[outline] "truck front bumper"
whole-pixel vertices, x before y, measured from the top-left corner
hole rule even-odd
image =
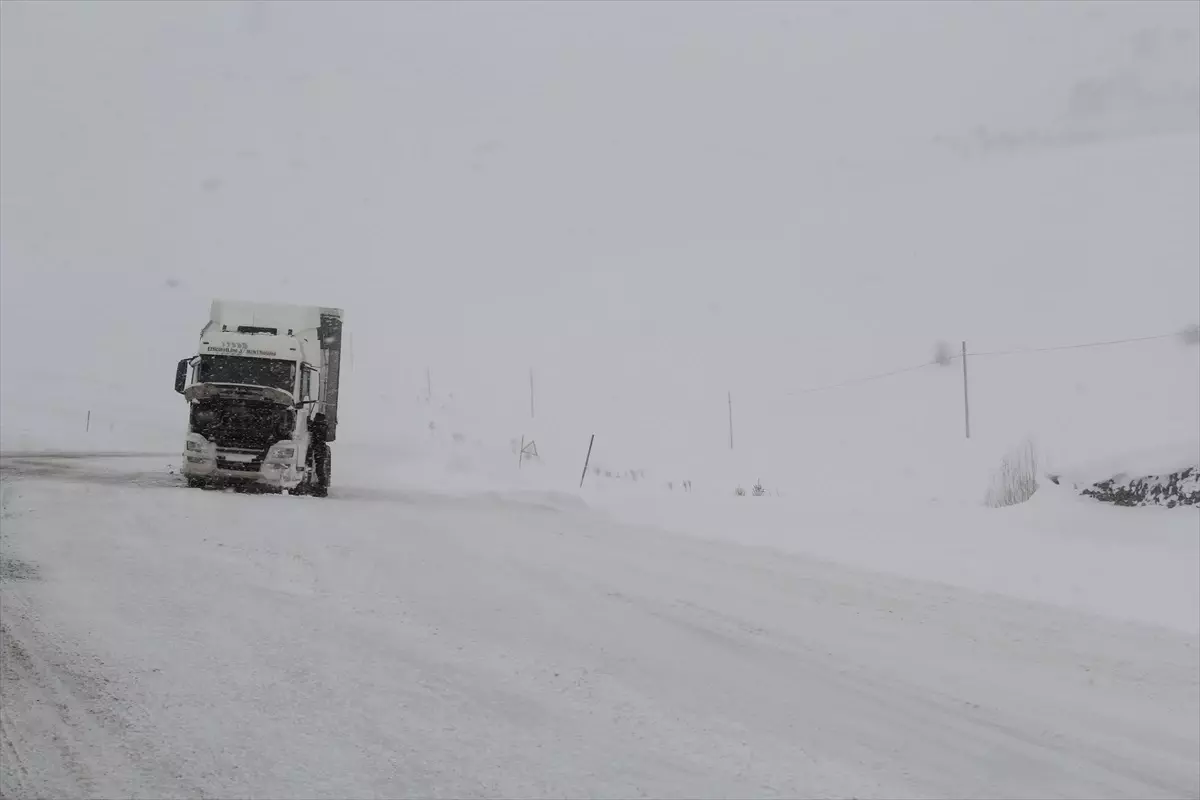
[[[263,463],[253,470],[243,468],[229,469],[218,466],[217,459],[185,452],[181,472],[187,477],[221,482],[263,485],[267,487],[290,490],[295,488],[302,479],[289,464]]]

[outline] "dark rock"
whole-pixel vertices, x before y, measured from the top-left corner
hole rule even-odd
[[[1105,502],[1127,507],[1157,505],[1175,508],[1181,505],[1190,506],[1200,506],[1200,468],[1188,467],[1180,471],[1164,475],[1130,478],[1119,476],[1098,482],[1082,490],[1081,494]]]

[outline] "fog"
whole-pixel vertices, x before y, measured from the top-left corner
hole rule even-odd
[[[1017,179],[1003,202],[991,206],[992,184],[1017,169],[1034,176],[1073,153],[1192,136],[1200,129],[1200,18],[1189,3],[378,3],[17,3],[3,4],[0,231],[4,382],[18,384],[32,370],[120,385],[137,412],[169,420],[182,415],[170,386],[174,361],[191,353],[212,297],[332,305],[346,309],[353,363],[346,399],[360,421],[424,390],[429,368],[441,393],[509,414],[527,408],[527,370],[586,428],[622,402],[627,417],[655,397],[669,407],[706,403],[719,418],[728,389],[765,397],[929,358],[938,338],[1004,347],[1155,333],[1195,321],[1197,282],[1190,204],[1136,223],[1152,229],[1111,260],[1113,230],[1092,226],[1087,247],[1066,248],[1066,264],[1021,243],[1012,221],[1045,193]],[[1093,174],[1116,219],[1145,207],[1141,185],[1124,194]],[[1076,288],[1077,309],[1065,314],[1061,293],[1023,304],[1043,284]]]

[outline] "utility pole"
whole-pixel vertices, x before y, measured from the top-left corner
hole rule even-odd
[[[967,345],[963,340],[961,353],[963,372],[964,417],[966,438],[970,440],[970,419],[969,402],[968,379],[967,350]]]
[[[587,472],[588,466],[590,462],[590,456],[594,442],[595,434],[592,434],[589,443],[587,454],[585,458],[585,462],[581,476],[580,488],[582,488]]]
[[[733,424],[731,391],[728,394],[729,418],[729,435],[730,449],[732,450],[734,446],[733,443]]]

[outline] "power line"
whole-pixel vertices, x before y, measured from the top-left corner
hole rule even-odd
[[[977,352],[970,352],[966,354],[968,358],[1030,354],[1057,351],[1111,346],[1123,344],[1175,338],[1176,332],[1157,335],[1044,347]],[[924,363],[896,369],[885,372],[851,379],[841,382],[788,393],[787,396],[799,396],[842,388],[880,380],[933,366],[939,363],[936,359]],[[962,355],[957,353],[946,358],[946,363],[962,359]]]
[[[904,373],[918,370],[933,366],[936,362],[931,361],[920,364],[892,370],[887,372],[852,379],[835,384],[827,385],[794,392],[789,392],[787,396],[796,396],[836,389],[883,379]]]
[[[1156,335],[1113,340],[1034,348],[1022,348],[999,351],[991,351],[975,353],[967,353],[968,357],[982,357],[1027,354],[1067,350],[1111,346],[1123,344],[1165,339],[1177,337],[1176,333]],[[962,358],[955,354],[954,358]]]

